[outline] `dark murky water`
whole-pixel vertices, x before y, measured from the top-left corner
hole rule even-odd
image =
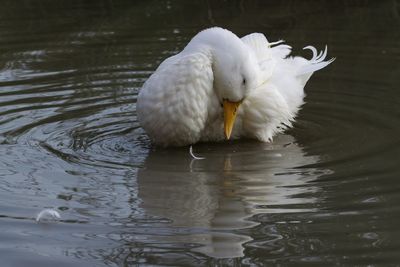
[[[264,265],[269,263],[292,264],[398,264],[400,260],[400,170],[399,166],[400,150],[400,1],[282,1],[268,4],[263,1],[136,1],[4,1],[0,13],[0,266],[80,266],[181,265]],[[196,153],[207,158],[201,161],[192,161],[186,149],[153,149],[136,119],[135,106],[137,93],[142,84],[163,59],[179,51],[196,32],[211,25],[227,27],[240,35],[256,31],[265,33],[271,40],[284,39],[293,46],[296,53],[302,53],[301,48],[310,44],[321,48],[328,43],[330,56],[338,57],[334,64],[316,74],[306,87],[307,98],[294,129],[276,138],[272,144],[244,141],[219,144],[201,144],[194,147]],[[34,220],[37,213],[44,208],[54,208],[61,213],[62,221],[54,224],[37,224]]]

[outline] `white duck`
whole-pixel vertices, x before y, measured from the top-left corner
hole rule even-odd
[[[287,45],[281,45],[282,41],[269,43],[264,35],[259,33],[249,34],[241,39],[231,32],[221,28],[216,27],[204,30],[197,34],[180,53],[164,60],[143,86],[137,99],[137,115],[141,125],[155,144],[163,146],[181,146],[193,144],[200,141],[220,141],[231,138],[251,138],[266,142],[271,141],[273,136],[291,126],[304,98],[304,86],[314,71],[324,68],[334,60],[325,61],[327,50],[319,55],[314,47],[308,46],[313,52],[313,57],[310,61],[300,57],[288,57],[292,48]]]

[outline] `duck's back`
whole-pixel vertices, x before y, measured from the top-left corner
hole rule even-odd
[[[149,78],[144,84],[139,94],[137,104],[137,114],[140,123],[154,143],[162,146],[173,145],[179,146],[191,144],[197,142],[200,138],[201,132],[207,119],[207,112],[209,95],[213,93],[213,79],[212,72],[209,60],[204,54],[200,53],[186,54],[181,53],[165,60]]]

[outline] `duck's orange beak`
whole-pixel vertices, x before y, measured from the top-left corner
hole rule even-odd
[[[237,111],[241,103],[242,102],[231,102],[227,100],[223,100],[224,118],[224,130],[225,136],[227,140],[230,138],[235,120],[236,119]]]

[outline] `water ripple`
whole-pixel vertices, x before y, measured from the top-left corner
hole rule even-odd
[[[92,260],[108,265],[148,264],[153,265],[216,265],[319,264],[356,265],[380,263],[396,263],[398,213],[399,170],[397,161],[400,147],[398,76],[398,6],[392,0],[385,3],[325,3],[325,8],[309,3],[285,3],[249,2],[209,3],[160,1],[154,4],[101,1],[90,3],[72,2],[29,5],[29,1],[20,7],[6,2],[0,13],[0,155],[0,218],[2,251],[8,251],[5,265],[27,253],[43,265],[49,264],[41,255],[57,260],[66,255],[90,265]],[[193,34],[206,25],[227,24],[238,33],[262,31],[272,40],[284,38],[298,50],[305,45],[305,38],[320,48],[328,42],[335,63],[314,75],[306,87],[306,102],[293,129],[279,136],[270,144],[248,141],[194,145],[195,154],[206,158],[200,161],[192,160],[187,148],[165,149],[152,147],[136,118],[136,101],[139,88],[162,60],[180,50]],[[33,224],[34,215],[46,207],[61,212],[63,221],[47,228]]]

